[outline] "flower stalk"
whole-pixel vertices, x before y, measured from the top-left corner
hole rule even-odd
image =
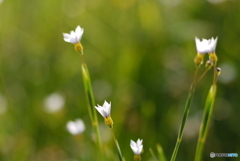
[[[196,152],[195,155],[195,161],[201,161],[202,157],[203,148],[206,140],[209,128],[211,118],[213,110],[213,107],[215,99],[217,88],[216,84],[215,84],[213,85],[212,85],[209,91],[205,105],[204,110],[202,121],[200,128],[198,141],[197,146]]]
[[[104,119],[105,123],[108,127],[110,127],[113,139],[114,139],[114,142],[117,148],[119,160],[122,161],[124,161],[124,159],[122,155],[121,149],[116,138],[114,134],[113,127],[113,121],[110,114],[111,114],[111,101],[109,104],[106,100],[102,106],[99,105],[95,106],[96,110],[101,114]]]
[[[209,54],[209,58],[208,62],[212,63],[211,64],[210,68],[211,67],[213,66],[214,70],[213,84],[212,85],[210,88],[205,104],[202,120],[199,133],[198,141],[195,156],[195,161],[201,161],[202,159],[203,147],[204,147],[208,132],[214,105],[217,88],[217,84],[218,76],[220,75],[221,71],[221,69],[216,67],[217,61],[218,59],[216,55],[215,50],[217,41],[217,37],[216,39],[212,38],[213,39],[209,40],[210,44],[210,49],[208,53]]]
[[[113,129],[111,128],[112,135],[114,140],[114,142],[117,148],[119,160],[121,161],[125,161],[125,160],[122,154],[121,149],[117,140],[115,137]]]
[[[177,139],[173,153],[171,157],[171,161],[175,161],[178,151],[179,147],[181,143],[184,130],[186,122],[189,112],[190,107],[192,100],[195,89],[195,83],[192,83],[190,87],[189,93],[186,101],[184,112],[181,124],[179,130],[178,134]]]
[[[86,94],[88,105],[88,110],[89,114],[96,137],[97,143],[99,147],[100,151],[102,151],[102,145],[99,130],[98,124],[98,120],[95,108],[94,109],[95,102],[92,89],[90,76],[88,70],[87,66],[84,61],[83,52],[83,47],[80,41],[82,37],[84,30],[84,29],[79,26],[77,26],[75,30],[76,31],[70,31],[70,34],[66,33],[63,33],[63,34],[64,41],[74,44],[76,51],[78,51],[82,56],[82,63],[81,68],[83,76],[84,89]]]
[[[87,66],[85,63],[82,63],[82,70],[84,86],[85,93],[87,98],[88,106],[88,110],[89,114],[92,124],[93,127],[95,132],[97,143],[100,149],[101,151],[102,149],[102,145],[99,131],[98,124],[98,119],[96,111],[94,107],[95,103],[95,102],[92,89],[91,82]]]
[[[177,139],[172,156],[171,157],[171,161],[175,161],[178,151],[179,147],[181,143],[184,130],[187,118],[189,113],[190,107],[195,90],[196,85],[209,70],[212,66],[212,64],[216,64],[217,58],[215,54],[211,54],[214,53],[215,53],[215,51],[217,40],[219,38],[213,39],[215,38],[208,39],[210,40],[204,39],[202,39],[202,41],[196,37],[195,38],[196,48],[197,50],[197,54],[194,60],[195,64],[196,64],[196,68],[192,84],[191,84],[190,88],[186,102],[183,116],[181,124],[179,130]],[[204,57],[206,53],[212,53],[209,55],[210,61],[210,65],[208,65],[206,70],[204,72],[200,77],[198,80],[197,77],[198,71],[202,63],[203,63]]]

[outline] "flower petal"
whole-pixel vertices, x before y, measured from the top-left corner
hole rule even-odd
[[[64,41],[69,42],[70,42],[71,35],[69,34],[63,33]]]
[[[99,106],[95,106],[95,107],[102,116],[105,117],[104,115],[105,115],[104,111],[102,107],[98,105]]]

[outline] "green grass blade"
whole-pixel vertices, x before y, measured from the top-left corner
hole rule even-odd
[[[215,99],[217,88],[217,86],[216,85],[212,85],[209,91],[206,101],[205,105],[204,110],[202,121],[200,128],[198,141],[196,151],[195,157],[195,161],[201,161],[202,157],[203,148],[206,140],[209,128],[210,123],[213,110],[213,107]]]
[[[85,91],[87,99],[88,105],[88,109],[91,121],[92,121],[92,125],[94,128],[94,129],[96,136],[97,143],[101,151],[102,151],[102,144],[101,142],[99,130],[98,123],[97,113],[95,107],[95,102],[94,98],[91,84],[91,80],[89,74],[87,66],[85,63],[82,63],[82,70],[84,86]]]
[[[190,107],[192,100],[195,89],[195,86],[192,84],[189,91],[188,97],[186,101],[184,112],[182,120],[179,131],[177,139],[173,153],[171,159],[171,161],[175,161],[178,151],[179,147],[181,143],[184,130],[185,125],[189,112]]]
[[[116,145],[117,147],[119,159],[120,161],[124,161],[124,159],[122,155],[120,147],[117,140],[115,140]]]
[[[157,144],[156,146],[158,154],[159,160],[160,161],[167,161],[167,160],[162,147],[160,144]]]

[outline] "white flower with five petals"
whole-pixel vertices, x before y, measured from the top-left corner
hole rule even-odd
[[[136,155],[140,155],[142,151],[143,147],[142,142],[144,141],[140,139],[139,139],[135,142],[131,140],[130,144],[131,148],[132,149],[134,154]]]
[[[71,34],[63,33],[64,41],[75,44],[79,42],[81,40],[84,30],[84,29],[79,26],[77,26],[77,29],[76,27],[75,31],[76,32],[72,31],[69,33]]]
[[[101,107],[100,105],[96,106],[95,107],[101,115],[105,118],[108,118],[106,117],[110,116],[111,110],[111,102],[109,103],[105,101],[103,105]]]

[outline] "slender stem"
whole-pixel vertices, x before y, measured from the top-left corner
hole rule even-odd
[[[217,88],[216,84],[218,79],[218,73],[217,75],[216,65],[214,65],[214,73],[213,84],[210,89],[208,94],[204,109],[202,121],[200,128],[198,141],[196,151],[195,157],[195,161],[201,161],[202,159],[203,147],[204,147],[208,132],[211,119],[213,108]]]
[[[206,140],[209,128],[210,123],[213,110],[213,107],[215,99],[216,92],[217,88],[216,84],[213,84],[210,89],[208,94],[204,109],[204,111],[202,121],[200,128],[198,141],[195,156],[195,161],[201,161],[202,157],[203,148]]]
[[[203,78],[210,69],[211,68],[206,68],[202,75],[200,76],[196,82],[196,84]]]
[[[178,151],[179,147],[181,143],[183,134],[186,121],[188,116],[191,103],[195,89],[196,83],[197,83],[196,79],[198,72],[200,66],[198,66],[195,71],[194,78],[193,77],[193,82],[190,87],[189,93],[186,101],[184,112],[181,124],[179,130],[177,139],[173,153],[171,159],[171,161],[175,161]]]
[[[119,160],[121,161],[125,161],[125,159],[123,158],[121,150],[117,140],[116,140],[113,129],[111,128],[112,135],[116,146],[118,151]]]
[[[84,58],[82,53],[82,70],[84,86],[85,91],[88,103],[88,108],[89,114],[92,124],[94,131],[96,135],[97,144],[98,144],[100,150],[102,151],[102,145],[100,135],[98,124],[98,119],[96,110],[94,106],[95,106],[95,102],[92,89],[90,76],[88,70],[87,66],[84,62]]]

